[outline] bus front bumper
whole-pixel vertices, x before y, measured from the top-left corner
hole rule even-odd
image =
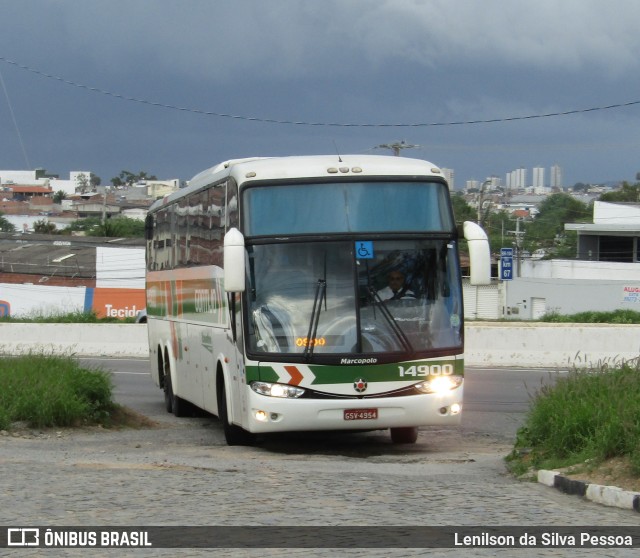
[[[370,430],[400,427],[431,426],[454,426],[460,424],[464,388],[460,387],[443,395],[425,394],[388,398],[350,399],[286,399],[261,395],[256,393],[248,387],[248,414],[244,428],[253,433],[331,430]]]

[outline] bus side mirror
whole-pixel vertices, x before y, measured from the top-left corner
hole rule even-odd
[[[490,249],[487,235],[483,229],[477,224],[467,220],[463,225],[464,236],[468,243],[470,262],[470,281],[471,285],[487,285],[491,284],[491,268]]]
[[[243,292],[245,289],[245,244],[243,234],[236,228],[231,228],[226,233],[224,239],[224,288],[226,292]]]

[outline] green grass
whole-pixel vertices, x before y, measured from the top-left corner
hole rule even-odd
[[[112,401],[112,384],[110,376],[105,372],[83,368],[72,357],[41,355],[29,355],[18,357],[0,357],[0,429],[9,429],[12,423],[20,421],[33,428],[57,426],[61,427],[108,423],[111,415],[117,407]]]
[[[596,323],[619,324],[640,324],[640,312],[629,310],[614,310],[616,311],[602,312],[590,311],[578,313],[570,315],[563,315],[553,312],[544,315],[540,320],[541,322],[564,323]]]
[[[103,318],[98,318],[95,312],[83,312],[80,311],[62,314],[48,314],[40,315],[36,314],[23,317],[16,317],[4,316],[0,317],[0,323],[134,323],[136,318],[131,318],[119,319],[111,317]]]
[[[575,370],[557,380],[553,386],[543,386],[535,395],[523,426],[518,431],[514,450],[507,458],[510,468],[516,473],[522,473],[529,468],[540,469],[552,469],[586,462],[599,463],[613,457],[625,457],[629,459],[634,474],[640,475],[640,366],[638,360],[612,368],[587,369]]]

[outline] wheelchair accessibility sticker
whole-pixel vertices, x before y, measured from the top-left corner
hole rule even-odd
[[[373,259],[374,255],[373,242],[371,241],[356,241],[355,243],[356,259]]]

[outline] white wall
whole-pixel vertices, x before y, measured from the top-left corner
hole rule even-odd
[[[594,205],[593,220],[594,224],[612,224],[616,225],[623,224],[636,224],[640,225],[640,206],[636,205],[630,205],[618,203],[612,203],[595,201]]]
[[[54,194],[58,192],[58,191],[62,191],[68,196],[74,195],[76,192],[77,182],[70,180],[64,180],[59,179],[55,180],[50,180],[49,185],[52,189]]]
[[[21,184],[34,185],[39,183],[36,177],[36,172],[29,170],[18,171],[12,170],[0,170],[0,183],[3,185],[7,185],[8,183]]]
[[[548,367],[564,369],[575,367],[586,367],[603,363],[614,365],[622,360],[630,360],[640,357],[640,325],[621,326],[592,324],[471,323],[465,326],[465,362],[467,366],[516,367]],[[147,327],[143,324],[20,324],[0,323],[0,354],[22,354],[31,351],[42,351],[91,356],[148,357]]]
[[[28,231],[33,231],[34,223],[43,220],[47,221],[56,225],[56,229],[61,230],[69,226],[76,219],[70,218],[65,218],[45,216],[39,215],[40,216],[26,215],[3,215],[3,217],[16,227],[16,232],[24,232],[24,226],[26,223]]]
[[[465,364],[476,366],[556,367],[564,368],[596,366],[601,363],[615,364],[623,360],[632,360],[640,357],[640,325],[577,324],[503,323],[467,323],[465,327]]]
[[[0,323],[0,353],[15,355],[33,352],[43,352],[47,354],[62,354],[80,356],[143,357],[148,357],[147,327],[140,324],[52,324]]]
[[[535,260],[527,259],[521,261],[520,270],[520,279],[558,279],[581,280],[614,280],[635,281],[640,280],[640,263],[604,262],[577,260]]]
[[[85,287],[70,287],[46,286],[46,283],[37,285],[0,283],[0,303],[4,301],[10,304],[11,316],[30,317],[64,314],[85,311]]]
[[[635,281],[540,279],[522,279],[505,282],[505,318],[510,318],[516,320],[528,320],[540,318],[532,314],[534,298],[540,305],[544,299],[545,312],[556,312],[562,314],[572,314],[588,311],[599,311],[606,312],[626,309],[640,312],[640,297],[634,294],[640,287],[640,277],[636,276]]]
[[[96,288],[114,288],[145,289],[145,249],[141,247],[96,247]]]
[[[121,215],[128,218],[132,219],[136,219],[144,222],[147,214],[147,210],[142,208],[131,208],[133,209],[128,209],[121,211]]]

